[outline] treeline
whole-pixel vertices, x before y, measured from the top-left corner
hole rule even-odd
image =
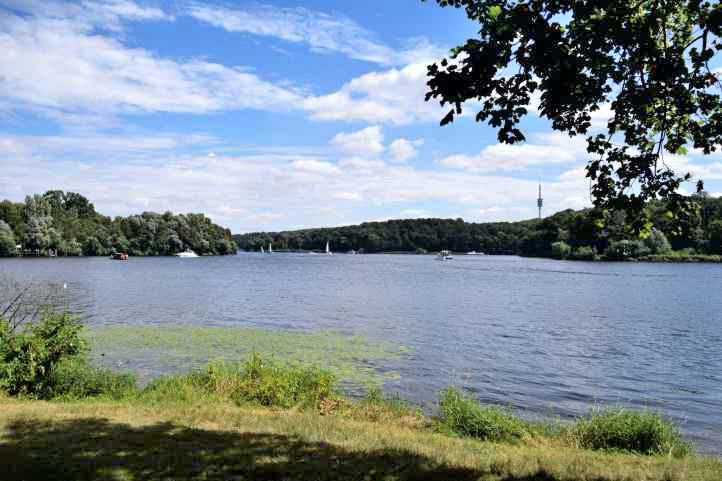
[[[695,195],[691,211],[672,213],[663,203],[654,203],[646,206],[651,222],[643,233],[633,233],[625,221],[624,212],[604,212],[594,209],[563,211],[541,220],[535,219],[516,222],[469,223],[459,219],[420,219],[365,223],[353,226],[299,230],[274,233],[264,232],[235,235],[234,240],[240,249],[254,251],[273,242],[273,250],[323,250],[328,240],[333,251],[392,252],[431,252],[447,249],[457,252],[475,251],[490,254],[515,254],[529,256],[586,259],[606,258],[612,260],[667,255],[676,252],[689,256],[698,255],[722,254],[722,198],[714,198],[704,195]]]
[[[0,202],[0,256],[28,255],[103,256],[115,252],[126,252],[134,256],[170,255],[190,249],[201,255],[222,255],[236,253],[236,247],[229,230],[215,224],[203,214],[181,214],[145,212],[139,215],[111,218],[97,213],[92,203],[80,194],[55,190],[39,195],[27,196],[24,203],[16,203],[6,200]]]

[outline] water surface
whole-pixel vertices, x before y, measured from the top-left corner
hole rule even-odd
[[[86,313],[91,326],[146,325],[191,325],[305,332],[330,331],[409,348],[404,356],[375,362],[376,369],[398,371],[400,378],[385,384],[386,390],[431,408],[439,390],[451,384],[467,388],[482,402],[506,404],[522,410],[531,417],[553,414],[566,418],[585,413],[594,403],[617,404],[661,410],[682,423],[684,432],[706,452],[722,453],[722,266],[706,264],[590,263],[498,256],[458,256],[451,262],[437,262],[431,256],[379,255],[338,255],[258,254],[192,259],[164,258],[133,258],[127,263],[98,258],[0,259],[0,270],[19,279],[66,284],[68,307]],[[154,376],[168,372],[175,367],[132,360]]]

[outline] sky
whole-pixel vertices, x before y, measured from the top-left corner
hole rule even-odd
[[[552,132],[549,121],[531,113],[522,125],[528,140],[522,144],[498,144],[494,128],[473,121],[473,106],[450,126],[438,126],[447,109],[424,100],[427,65],[444,57],[450,49],[475,35],[475,26],[460,9],[441,8],[433,1],[410,0],[347,2],[327,0],[299,1],[226,2],[101,0],[62,2],[51,0],[0,0],[0,198],[21,201],[28,194],[58,189],[81,193],[93,202],[100,213],[113,216],[151,211],[201,212],[236,233],[356,224],[367,221],[425,217],[460,218],[475,222],[535,218],[538,182],[543,183],[544,214],[591,206],[584,141]],[[704,156],[695,154],[667,157],[668,164],[704,179],[711,195],[722,194],[722,155]],[[609,109],[605,106],[592,118],[595,129],[605,125]]]

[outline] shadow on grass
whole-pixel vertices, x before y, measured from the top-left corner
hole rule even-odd
[[[153,479],[176,480],[205,479],[232,480],[255,479],[281,480],[292,479],[315,480],[346,479],[459,480],[488,479],[512,481],[555,481],[543,471],[534,476],[519,478],[499,476],[488,472],[455,468],[407,451],[383,450],[356,452],[328,444],[309,442],[283,435],[213,431],[187,428],[165,423],[142,427],[111,423],[103,419],[92,418],[62,422],[17,421],[9,425],[0,440],[0,478],[5,481],[28,480]]]

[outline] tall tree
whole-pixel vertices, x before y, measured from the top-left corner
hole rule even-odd
[[[650,227],[643,213],[645,202],[661,197],[671,202],[673,215],[689,215],[689,199],[676,193],[682,182],[691,179],[689,173],[675,172],[664,163],[664,153],[681,154],[690,146],[707,154],[717,149],[722,142],[722,106],[719,91],[722,85],[708,63],[722,48],[722,8],[718,2],[695,0],[436,0],[440,6],[464,7],[469,18],[480,24],[479,36],[454,49],[450,58],[428,67],[428,99],[435,98],[452,107],[440,124],[447,124],[463,111],[463,103],[470,100],[482,101],[476,118],[498,129],[498,141],[511,144],[526,139],[518,124],[528,112],[534,95],[540,95],[539,113],[550,120],[553,128],[573,136],[587,135],[587,151],[594,156],[586,165],[596,207],[626,210],[636,232]],[[605,133],[592,133],[591,114],[607,106],[613,111]]]

